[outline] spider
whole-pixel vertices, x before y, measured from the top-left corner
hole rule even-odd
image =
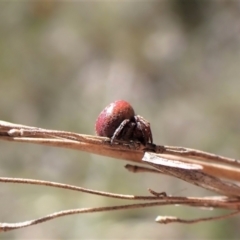
[[[138,141],[145,145],[150,142],[151,144],[153,141],[152,134],[149,122],[139,115],[135,115],[134,109],[132,107],[129,103],[123,100],[117,100],[106,107],[99,115],[96,121],[95,128],[97,135],[111,138],[111,144],[116,140],[123,140],[128,141],[132,140],[134,141]]]

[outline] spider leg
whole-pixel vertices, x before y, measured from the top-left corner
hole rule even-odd
[[[139,129],[138,131],[138,132],[137,132],[139,136],[138,137],[141,142],[145,145],[146,145],[147,141],[148,143],[149,138],[145,128],[141,123],[137,122],[137,128],[140,129],[140,135],[139,133]]]
[[[136,115],[135,118],[135,120],[137,124],[137,128],[140,129],[144,144],[144,145],[150,141],[150,143],[153,143],[153,139],[151,130],[150,125],[150,124],[147,120],[142,117],[138,115]]]
[[[123,130],[130,121],[130,119],[125,119],[119,126],[115,131],[112,137],[111,138],[111,144],[115,141],[113,140],[120,139],[121,139],[123,135],[123,133],[122,135]]]
[[[121,137],[123,140],[133,140],[133,134],[136,128],[137,125],[134,121],[133,123],[130,119],[130,122],[126,125],[128,126],[124,127],[122,132]]]
[[[150,126],[150,122],[149,125],[149,132],[148,130],[150,142],[152,145],[153,141],[152,132]]]

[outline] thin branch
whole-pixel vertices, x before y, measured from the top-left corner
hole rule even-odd
[[[232,165],[233,166],[240,167],[240,160],[231,158],[229,158],[214,154],[198,150],[194,149],[186,148],[182,147],[170,146],[164,146],[164,151],[161,146],[159,149],[159,152],[165,154],[169,154],[183,157],[193,158],[201,160],[210,160],[219,163],[219,162]]]
[[[114,206],[107,207],[85,208],[77,209],[73,209],[62,211],[56,212],[43,217],[32,220],[16,223],[0,223],[0,232],[13,230],[16,229],[26,227],[44,222],[57,218],[70,215],[77,214],[86,213],[105,212],[110,211],[123,210],[141,208],[170,205],[175,204],[198,206],[198,203],[194,204],[194,201],[187,200],[184,202],[171,202],[167,201],[163,202],[157,201],[159,202],[152,202],[144,203],[130,204]],[[220,207],[221,203],[215,200],[211,201],[213,202],[208,202],[207,206],[210,207]],[[231,216],[232,214],[228,215]]]
[[[54,187],[59,188],[71,190],[81,192],[97,195],[107,197],[130,200],[158,200],[162,197],[158,196],[141,196],[127,195],[110,193],[101,191],[93,190],[76,186],[54,182],[40,180],[30,179],[20,178],[16,178],[0,177],[0,182],[9,183],[27,184],[36,185],[42,185],[50,187]]]
[[[43,217],[23,222],[15,223],[0,223],[0,232],[7,231],[8,231],[21,228],[26,227],[44,222],[55,219],[60,217],[67,216],[75,214],[88,213],[103,212],[110,211],[127,209],[140,208],[153,206],[162,205],[158,202],[153,202],[149,203],[146,203],[132,204],[117,206],[105,207],[89,208],[73,209],[56,212],[52,214],[47,215]]]
[[[178,223],[183,223],[190,224],[202,222],[217,220],[225,219],[231,217],[240,213],[240,211],[234,211],[234,212],[227,214],[219,216],[213,217],[202,218],[192,219],[187,219],[189,220],[178,218],[179,217],[167,216],[159,216],[154,220],[158,223],[165,224],[177,222]]]
[[[42,185],[50,187],[54,187],[88,193],[90,194],[113,198],[131,200],[151,200],[165,202],[169,204],[180,204],[207,207],[213,207],[231,209],[238,209],[240,206],[240,199],[235,197],[227,197],[223,196],[198,198],[199,197],[189,197],[169,196],[164,192],[159,193],[152,190],[148,189],[153,196],[140,196],[134,195],[118,194],[94,190],[71,185],[54,182],[39,180],[31,179],[15,178],[11,178],[1,177],[0,182],[8,183],[27,184],[38,185]]]

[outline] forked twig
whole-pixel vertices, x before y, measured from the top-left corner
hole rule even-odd
[[[229,198],[221,196],[215,197],[206,197],[202,198],[192,197],[183,197],[169,196],[165,193],[157,193],[151,189],[150,191],[154,196],[140,196],[117,194],[93,190],[70,185],[53,182],[38,180],[31,179],[11,178],[0,178],[0,182],[11,183],[19,183],[39,185],[43,185],[51,187],[55,187],[98,195],[114,198],[133,200],[144,200],[149,202],[147,202],[130,204],[113,206],[103,207],[72,209],[53,213],[40,218],[35,219],[27,221],[16,223],[0,223],[0,232],[13,230],[16,229],[26,227],[44,222],[57,218],[69,215],[87,213],[101,212],[132,209],[158,206],[173,205],[185,205],[194,207],[215,208],[222,208],[235,210],[240,208],[240,200],[237,198]],[[201,221],[213,220],[225,218],[233,215],[233,212],[229,214],[224,216],[195,220],[179,220],[178,218],[170,217],[165,217],[157,221],[162,223],[181,222],[190,223]],[[238,211],[234,213],[236,214],[240,212]]]
[[[124,160],[150,165],[154,168],[140,166],[126,165],[127,170],[134,172],[145,172],[165,174],[176,177],[195,185],[223,194],[225,196],[199,198],[189,197],[179,197],[167,196],[165,192],[159,193],[150,189],[151,196],[140,196],[116,194],[93,190],[65,184],[30,179],[10,178],[0,178],[0,182],[11,183],[17,183],[43,185],[51,187],[55,187],[78,191],[101,196],[115,198],[133,200],[142,200],[147,202],[116,206],[91,208],[73,209],[54,213],[38,219],[14,224],[4,223],[0,224],[0,231],[6,231],[39,223],[63,216],[80,213],[87,213],[128,209],[178,204],[197,207],[221,208],[238,211],[218,217],[202,218],[191,220],[185,220],[174,217],[159,217],[157,221],[163,223],[177,222],[188,223],[221,219],[232,216],[239,213],[240,205],[240,187],[232,183],[223,181],[222,178],[226,178],[230,180],[240,181],[240,161],[238,160],[217,155],[193,149],[178,147],[149,144],[145,146],[138,142],[132,142],[116,141],[112,144],[108,138],[99,137],[63,131],[50,130],[0,121],[0,140],[40,144],[49,146],[69,148]]]

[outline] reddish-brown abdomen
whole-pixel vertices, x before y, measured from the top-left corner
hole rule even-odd
[[[96,121],[95,128],[96,134],[100,136],[103,136],[111,138],[113,135],[115,131],[119,126],[125,119],[131,119],[134,117],[135,113],[131,105],[127,102],[123,100],[118,100],[108,105],[99,115]]]

